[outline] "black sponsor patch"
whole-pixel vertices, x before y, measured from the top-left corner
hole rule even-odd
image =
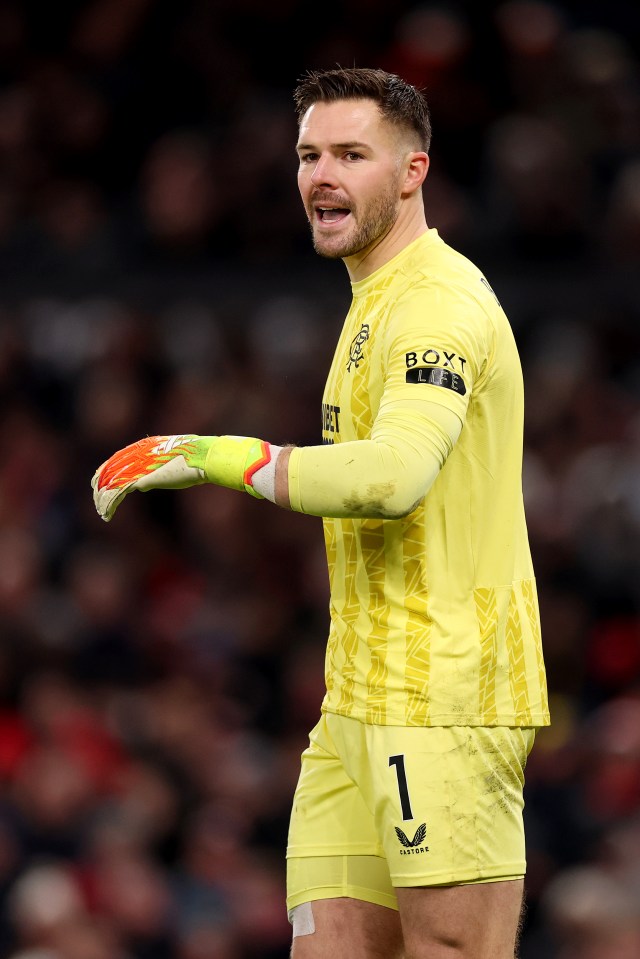
[[[453,391],[462,396],[466,394],[466,387],[464,381],[457,373],[437,367],[412,367],[406,371],[406,383],[421,383],[439,386]]]

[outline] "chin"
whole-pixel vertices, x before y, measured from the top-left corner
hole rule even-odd
[[[327,242],[326,238],[314,236],[313,241],[314,249],[316,253],[327,258],[336,259],[346,256],[344,244],[339,244]]]

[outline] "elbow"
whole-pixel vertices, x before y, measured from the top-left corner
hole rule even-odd
[[[384,510],[380,514],[379,518],[390,520],[400,520],[410,515],[417,508],[421,501],[422,497],[409,503],[400,501],[388,504]]]
[[[371,518],[389,520],[396,520],[404,518],[414,511],[421,501],[422,497],[415,498],[415,491],[410,496],[404,495],[397,490],[397,484],[393,482],[378,484],[370,484],[363,490],[352,491],[351,495],[343,501],[344,515],[356,518]]]

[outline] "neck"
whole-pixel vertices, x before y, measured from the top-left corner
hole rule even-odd
[[[353,255],[343,259],[351,282],[355,282],[365,279],[392,259],[420,236],[427,232],[428,226],[422,206],[414,215],[408,218],[398,218],[389,231],[366,248]]]

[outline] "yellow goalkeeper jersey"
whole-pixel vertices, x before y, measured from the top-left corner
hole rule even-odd
[[[327,649],[325,710],[375,724],[540,726],[550,722],[536,588],[527,534],[522,492],[523,390],[521,366],[511,327],[489,284],[475,265],[451,248],[431,229],[367,279],[352,284],[353,300],[337,346],[322,399],[323,443],[371,439],[379,411],[391,404],[410,405],[425,397],[456,412],[463,424],[459,438],[426,496],[409,515],[401,519],[323,519],[330,578],[330,634]]]

